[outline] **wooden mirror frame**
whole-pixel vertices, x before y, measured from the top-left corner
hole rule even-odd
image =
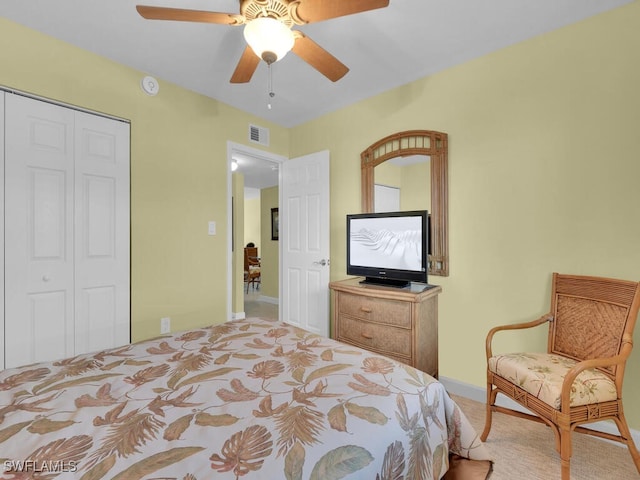
[[[374,212],[374,167],[392,158],[413,155],[430,155],[431,197],[430,215],[432,252],[429,256],[428,267],[428,275],[449,276],[448,237],[448,142],[446,133],[424,130],[411,130],[393,134],[374,143],[361,153],[361,179],[362,213]]]

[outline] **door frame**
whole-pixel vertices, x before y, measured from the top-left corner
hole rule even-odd
[[[5,307],[4,303],[5,293],[4,267],[5,261],[4,255],[5,247],[5,234],[4,230],[5,218],[5,209],[4,205],[5,191],[5,179],[4,175],[5,155],[5,147],[4,143],[5,129],[5,91],[0,88],[0,110],[1,114],[0,121],[0,197],[0,264],[3,268],[0,278],[0,370],[4,370],[5,362]]]
[[[227,298],[226,317],[228,321],[233,319],[232,305],[233,291],[233,251],[232,194],[232,162],[235,154],[249,156],[280,165],[289,158],[283,156],[230,141],[227,141]],[[278,282],[278,300],[280,305],[282,297],[282,278],[281,274],[282,264],[282,243],[278,242],[279,259],[278,270],[279,279]],[[282,194],[281,185],[282,181],[281,170],[279,168],[278,181],[278,205],[282,204]],[[281,320],[282,311],[279,307],[279,319]],[[279,225],[283,225],[282,217]],[[282,235],[282,229],[279,234]]]

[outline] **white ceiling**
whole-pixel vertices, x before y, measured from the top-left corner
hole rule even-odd
[[[244,177],[245,193],[245,198],[251,198],[259,195],[259,189],[271,187],[278,185],[279,173],[279,168],[278,164],[264,159],[242,154],[235,153],[233,157],[238,166],[237,172],[242,173]]]
[[[291,53],[273,66],[273,87],[276,94],[271,109],[267,109],[268,91],[267,65],[262,62],[249,84],[230,84],[229,79],[245,46],[241,27],[181,22],[144,20],[134,9],[137,4],[237,13],[239,8],[238,0],[1,0],[0,16],[53,36],[141,71],[141,79],[146,74],[154,76],[160,81],[160,96],[163,82],[169,81],[286,127],[292,127],[355,102],[506,46],[628,3],[634,0],[392,0],[386,8],[297,27],[348,66],[351,72],[334,84]]]

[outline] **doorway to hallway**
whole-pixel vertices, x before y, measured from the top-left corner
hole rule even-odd
[[[280,283],[280,245],[277,235],[273,235],[272,223],[273,211],[278,211],[280,202],[279,185],[280,178],[279,171],[280,166],[285,159],[279,156],[245,146],[228,142],[230,206],[230,217],[234,220],[230,222],[229,255],[229,319],[256,316],[279,319]],[[252,262],[251,282],[247,283],[245,251],[248,244],[253,244]],[[256,280],[253,261],[257,259],[260,275]]]
[[[256,317],[274,320],[279,320],[279,306],[280,305],[264,301],[261,297],[260,289],[254,289],[250,287],[248,291],[244,296],[244,313],[247,318],[252,318]]]

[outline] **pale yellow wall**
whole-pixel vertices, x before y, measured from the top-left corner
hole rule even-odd
[[[375,184],[399,188],[402,186],[402,173],[400,167],[389,162],[385,162],[375,167],[374,172],[374,180]]]
[[[430,210],[430,162],[422,162],[402,167],[401,172],[402,185],[401,187],[400,204],[401,210],[407,211],[412,210]]]
[[[279,294],[279,241],[271,240],[271,209],[279,206],[279,187],[275,187],[265,188],[261,190],[261,229],[262,247],[260,251],[261,263],[261,294],[267,297],[278,299]]]
[[[131,280],[132,338],[138,340],[159,334],[159,318],[171,316],[173,331],[222,321],[227,318],[227,141],[245,144],[249,122],[270,128],[271,152],[288,156],[288,130],[241,112],[224,104],[160,80],[160,93],[155,97],[146,96],[139,87],[144,74],[0,18],[0,85],[26,91],[40,96],[129,119],[131,123]],[[207,221],[217,221],[217,236],[207,236]]]
[[[439,300],[439,354],[441,375],[483,387],[485,382],[484,337],[492,326],[536,318],[548,309],[551,272],[599,275],[640,280],[640,224],[637,220],[640,201],[640,136],[638,132],[640,105],[640,62],[635,61],[640,48],[640,1],[500,51],[361,102],[291,130],[291,158],[328,148],[331,153],[331,278],[338,279],[345,277],[345,214],[359,211],[360,152],[378,139],[398,131],[413,129],[431,129],[449,133],[450,277],[429,279],[444,288]],[[640,327],[636,334],[636,348],[626,371],[625,408],[632,427],[640,428]],[[499,345],[515,350],[544,347],[544,335],[541,331],[530,340],[523,334],[514,334]]]
[[[233,243],[232,264],[232,313],[237,313],[244,312],[244,243],[245,230],[244,213],[246,207],[244,197],[244,176],[240,173],[234,173],[232,176],[233,220],[232,227],[234,231],[232,238]]]
[[[430,206],[430,165],[427,161],[410,165],[402,166],[397,165],[390,162],[385,162],[376,166],[374,170],[374,182],[381,185],[399,188],[400,192],[400,210],[406,211],[411,210],[429,210]]]
[[[244,206],[244,245],[252,241],[260,251],[262,243],[261,238],[261,206],[260,197],[256,197],[249,199],[245,199]]]

